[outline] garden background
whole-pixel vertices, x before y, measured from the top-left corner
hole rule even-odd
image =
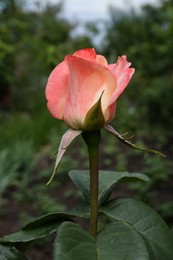
[[[139,12],[132,9],[125,12],[119,10],[113,6],[109,8],[109,20],[100,19],[90,22],[86,22],[84,30],[76,33],[81,23],[66,20],[63,15],[63,3],[55,4],[48,4],[41,8],[37,5],[31,9],[27,8],[29,1],[9,0],[0,0],[0,209],[0,236],[15,231],[22,225],[32,218],[48,212],[71,208],[81,199],[81,195],[75,188],[67,176],[67,172],[71,169],[87,169],[87,152],[84,144],[80,138],[73,143],[61,162],[58,172],[50,185],[45,185],[51,175],[55,159],[54,153],[57,151],[60,138],[67,128],[63,123],[51,117],[46,107],[45,93],[45,87],[48,76],[53,68],[64,59],[64,55],[71,54],[81,48],[94,47],[98,53],[105,55],[109,62],[114,63],[118,56],[125,54],[136,70],[130,84],[123,95],[118,99],[116,116],[113,123],[116,130],[121,133],[127,133],[132,137],[131,141],[161,151],[167,156],[166,158],[133,150],[118,142],[113,136],[102,133],[103,138],[100,153],[101,159],[100,168],[106,170],[113,170],[146,173],[152,180],[147,184],[140,183],[121,185],[114,192],[114,196],[131,196],[142,199],[158,211],[172,229],[173,227],[173,172],[172,168],[173,144],[173,56],[172,52],[173,42],[173,0],[162,1],[156,6],[150,4],[143,6]],[[28,253],[31,259],[47,259],[51,251],[49,244],[43,251],[43,244],[38,242]]]

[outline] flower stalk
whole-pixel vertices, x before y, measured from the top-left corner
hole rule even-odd
[[[101,136],[100,131],[84,131],[82,134],[83,139],[85,142],[88,148],[89,159],[90,177],[90,217],[89,230],[90,234],[94,237],[96,237],[97,233],[98,215],[99,204],[98,203],[98,193],[99,173],[99,166],[98,168],[99,160],[99,146],[101,138]]]

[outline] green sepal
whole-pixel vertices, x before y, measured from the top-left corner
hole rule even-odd
[[[102,93],[99,99],[87,113],[86,117],[85,118],[83,126],[83,130],[91,131],[96,130],[97,130],[103,127],[105,123],[105,119],[102,111],[101,104],[101,100],[103,93]]]
[[[134,144],[132,143],[127,139],[126,139],[120,134],[110,125],[106,125],[105,128],[107,130],[112,134],[118,138],[116,139],[118,139],[123,143],[134,149],[139,150],[146,152],[149,152],[161,155],[161,156],[166,157],[164,154],[156,150],[150,149],[146,147],[142,147],[139,145]]]

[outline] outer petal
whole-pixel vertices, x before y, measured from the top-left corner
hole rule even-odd
[[[119,57],[116,64],[110,64],[109,67],[112,72],[113,72],[117,79],[117,87],[114,94],[113,95],[110,104],[112,104],[119,96],[124,90],[129,82],[135,70],[134,68],[129,68],[131,64],[131,63],[126,60],[126,55]]]
[[[68,71],[68,67],[65,61],[64,61],[57,65],[50,75],[46,86],[46,96],[47,102],[48,100],[47,106],[50,112],[54,117],[59,119],[63,119],[64,111],[64,106],[66,102],[66,99],[68,91],[68,76],[69,72]]]
[[[91,60],[95,61],[96,57],[96,53],[94,48],[84,48],[86,49],[82,49],[77,51],[72,55],[74,56],[85,59],[90,60]]]
[[[76,51],[73,55],[74,56],[84,59],[94,62],[96,62],[104,66],[108,67],[108,65],[107,61],[104,56],[96,54],[96,52],[94,48],[87,48],[80,50]]]
[[[58,152],[55,164],[54,170],[52,175],[50,179],[47,184],[49,184],[52,180],[55,174],[57,168],[66,150],[70,144],[76,137],[82,133],[83,132],[79,130],[75,130],[69,129],[62,137],[58,151]]]
[[[69,69],[69,90],[66,104],[64,112],[64,119],[66,123],[70,126],[75,129],[82,129],[83,122],[87,113],[90,109],[99,99],[102,94],[101,104],[103,113],[103,115],[109,105],[112,94],[115,92],[116,86],[116,79],[115,77],[108,68],[101,66],[97,63],[94,63],[87,60],[72,56],[68,56],[66,59],[68,63]]]
[[[105,113],[106,124],[107,123],[108,123],[112,121],[115,116],[116,108],[116,102],[115,102],[111,104],[107,109]]]

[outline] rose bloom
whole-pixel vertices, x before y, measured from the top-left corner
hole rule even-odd
[[[138,150],[153,152],[164,156],[163,154],[151,149],[141,147],[132,143],[121,135],[109,124],[114,119],[116,108],[116,100],[124,90],[128,84],[135,70],[134,68],[130,68],[131,63],[128,62],[125,55],[118,58],[115,64],[108,64],[104,56],[96,54],[95,50],[92,48],[87,48],[85,49],[79,50],[72,55],[69,55],[65,57],[64,61],[57,65],[50,75],[46,87],[46,91],[47,105],[50,112],[54,117],[65,122],[70,128],[62,137],[58,151],[54,171],[48,183],[50,183],[54,176],[58,165],[66,150],[74,139],[84,131],[92,131],[104,128],[109,132],[115,136],[122,142],[131,147]]]
[[[129,82],[134,72],[134,68],[129,68],[131,63],[126,60],[126,56],[122,56],[118,58],[116,63],[112,64],[108,64],[104,56],[96,54],[95,50],[91,48],[88,48],[76,51],[73,55],[69,55],[65,57],[64,61],[57,65],[48,78],[46,89],[46,96],[48,109],[54,117],[65,122],[71,129],[80,130],[94,130],[99,129],[107,125],[115,117],[116,104],[116,100],[124,90]]]

